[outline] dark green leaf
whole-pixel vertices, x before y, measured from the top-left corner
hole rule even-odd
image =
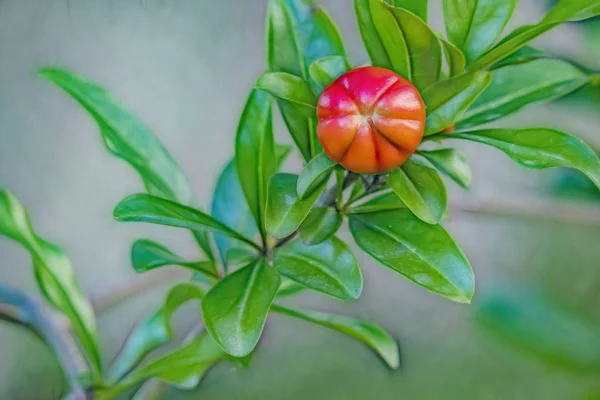
[[[283,72],[267,72],[260,77],[256,83],[255,88],[269,93],[279,99],[290,103],[310,117],[314,117],[316,112],[316,105],[317,99],[308,82],[298,76]]]
[[[310,77],[315,82],[319,89],[323,90],[334,82],[341,75],[350,70],[351,66],[346,58],[342,56],[329,56],[317,60],[312,63],[309,68]]]
[[[376,21],[380,23],[380,15],[377,11],[384,10],[379,6],[373,14],[371,11],[371,4],[374,0],[354,0],[354,6],[358,24],[362,39],[373,65],[392,70],[393,66],[389,56],[376,28]],[[388,21],[390,17],[388,14]]]
[[[148,240],[137,240],[132,247],[131,254],[132,264],[136,272],[140,273],[164,266],[173,265],[177,265],[212,276],[216,276],[216,269],[213,261],[192,261],[186,260],[174,253],[165,247],[155,242]]]
[[[306,245],[300,240],[296,239],[277,249],[274,258],[274,266],[280,274],[309,288],[343,300],[353,300],[358,298],[362,290],[362,276],[356,260],[347,245],[339,239],[334,237],[317,245]]]
[[[261,335],[268,311],[280,285],[280,278],[276,271],[271,267],[265,264],[264,260],[260,260],[227,276],[207,293],[202,303],[202,310],[206,328],[219,345],[229,354],[236,357],[242,357],[248,355],[255,347]]]
[[[317,207],[312,209],[300,227],[299,232],[300,236],[304,242],[310,245],[316,245],[332,237],[339,229],[343,221],[343,219],[339,212],[333,208],[329,207]]]
[[[387,59],[383,60],[373,61],[373,65],[393,70],[408,80],[412,80],[410,54],[407,44],[407,40],[404,35],[389,7],[383,0],[368,0],[371,20],[377,37],[379,41],[376,46],[380,44]],[[363,40],[367,46],[368,51],[370,46],[376,43],[371,37],[368,43],[363,34]],[[359,16],[359,25],[361,20]]]
[[[297,193],[300,199],[303,200],[307,199],[311,194],[325,183],[327,182],[331,174],[332,169],[336,166],[336,163],[329,158],[324,152],[321,152],[310,161],[305,167],[298,178],[297,185]]]
[[[499,36],[512,15],[518,0],[443,0],[443,6],[445,23],[449,40],[464,52],[468,65],[473,62],[486,52]]]
[[[414,14],[424,21],[427,21],[428,7],[428,0],[387,0],[390,4],[396,7],[402,8],[407,10]]]
[[[363,214],[376,212],[396,210],[406,208],[406,206],[393,191],[388,191],[386,192],[380,192],[370,196],[345,212],[347,214]]]
[[[396,271],[425,288],[457,302],[469,303],[474,293],[474,275],[465,256],[446,231],[439,225],[431,225],[417,219],[408,208],[399,210],[364,214],[350,214],[350,231],[359,247],[384,265]]]
[[[114,217],[119,221],[126,222],[145,222],[188,229],[199,230],[204,230],[222,233],[236,239],[246,243],[258,249],[260,249],[256,244],[220,222],[198,210],[158,197],[147,194],[136,194],[127,197],[120,202],[116,207],[113,213]]]
[[[247,201],[264,240],[265,235],[264,222],[264,215],[268,183],[272,175],[276,172],[277,164],[273,134],[271,103],[270,96],[266,93],[254,90],[251,94],[247,102],[238,126],[236,137],[236,154],[235,158],[237,175]]]
[[[336,203],[340,208],[343,202],[344,183],[346,175],[346,170],[340,166],[335,169],[336,187]]]
[[[451,43],[443,39],[440,39],[443,47],[446,60],[450,69],[450,77],[454,77],[459,75],[463,73],[466,65],[465,57],[461,50]]]
[[[498,148],[518,163],[526,167],[540,169],[556,167],[565,167],[577,169],[586,175],[600,188],[600,161],[594,151],[580,139],[552,129],[533,128],[531,129],[495,129],[464,132],[447,135],[443,135],[443,139],[450,138],[464,139],[489,145]]]
[[[589,76],[571,64],[560,60],[552,59],[541,59],[526,63],[509,66],[495,70],[490,85],[472,105],[459,124],[460,128],[472,127],[496,120],[512,113],[532,103],[548,101],[561,97],[585,85],[589,80]]]
[[[196,207],[198,203],[191,187],[183,172],[151,130],[107,91],[82,77],[65,70],[57,68],[44,68],[40,70],[40,75],[48,79],[63,89],[77,101],[94,119],[99,127],[102,139],[107,149],[114,155],[129,163],[140,175],[148,192],[186,205]],[[214,259],[206,232],[196,232],[195,237],[202,249],[209,259]]]
[[[467,110],[489,85],[492,78],[490,72],[478,72],[474,73],[469,73],[443,81],[439,81],[427,88],[423,93],[424,100],[428,108],[425,135],[431,135],[440,132],[454,124]]]
[[[598,341],[600,329],[586,320],[540,295],[511,294],[496,294],[488,296],[477,306],[477,321],[508,343],[533,354],[547,361],[552,364],[570,368],[580,371],[600,371],[600,345]]]
[[[297,195],[297,185],[298,175],[280,173],[274,175],[270,182],[267,208],[266,213],[266,225],[268,233],[277,238],[283,238],[290,235],[300,226],[325,188],[327,182],[323,182],[306,200],[299,199]]]
[[[391,171],[388,175],[386,180],[392,189],[403,202],[417,217],[426,222],[432,224],[437,224],[441,219],[446,209],[447,203],[447,196],[445,187],[437,171],[418,162],[409,159],[402,166]]]
[[[462,187],[466,189],[470,186],[472,179],[472,174],[464,154],[454,149],[447,148],[428,151],[419,151],[419,154],[426,158],[433,166],[446,175]]]
[[[400,363],[399,349],[393,338],[382,328],[376,324],[342,316],[305,310],[287,308],[277,305],[273,305],[272,310],[276,312],[321,325],[338,331],[353,337],[363,342],[377,352],[390,368],[395,369],[399,367]]]
[[[489,69],[496,69],[504,67],[510,65],[516,65],[548,57],[548,54],[542,51],[537,49],[530,46],[526,46],[521,48],[507,57],[500,61]]]
[[[0,236],[5,236],[22,245],[30,254],[33,260],[34,273],[39,289],[49,303],[68,318],[72,329],[80,343],[89,364],[90,370],[95,380],[100,378],[102,368],[97,339],[95,318],[92,306],[76,284],[72,266],[68,258],[61,249],[39,237],[33,229],[26,211],[20,202],[8,190],[0,189]]]

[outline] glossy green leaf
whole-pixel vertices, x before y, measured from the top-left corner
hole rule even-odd
[[[246,266],[227,276],[209,291],[202,302],[202,310],[206,328],[218,344],[229,354],[236,357],[242,357],[248,355],[255,347],[261,335],[268,311],[280,285],[280,278],[276,271],[261,259],[253,264]]]
[[[538,294],[526,293],[498,293],[486,296],[477,306],[476,314],[478,322],[490,332],[494,333],[499,338],[556,366],[566,367],[580,372],[587,371],[600,371],[600,344],[598,340],[600,329],[589,321],[548,299]]]
[[[460,151],[453,149],[447,148],[428,151],[419,151],[418,154],[424,157],[438,170],[449,177],[459,185],[466,189],[470,186],[472,179],[472,174],[465,156]]]
[[[330,85],[340,76],[351,69],[351,66],[346,57],[340,56],[328,56],[314,61],[309,67],[309,72],[311,79],[315,82],[319,89],[323,90]]]
[[[489,145],[498,148],[518,163],[526,167],[540,169],[556,167],[564,167],[577,169],[588,176],[596,185],[600,188],[600,161],[596,153],[580,139],[552,129],[536,128],[529,129],[497,129],[481,130],[457,133],[450,135],[443,135],[442,139],[464,139]]]
[[[236,137],[236,153],[235,158],[237,175],[246,199],[261,233],[265,238],[264,221],[264,213],[268,184],[271,177],[276,171],[277,164],[273,134],[271,102],[269,95],[263,92],[254,90],[248,99],[238,126]]]
[[[492,78],[492,74],[488,72],[479,72],[475,73],[469,73],[443,81],[439,81],[432,85],[423,92],[423,97],[428,107],[425,134],[427,136],[440,132],[449,127],[459,120],[462,116],[490,84]]]
[[[61,249],[38,236],[32,227],[27,213],[22,204],[7,190],[0,189],[0,236],[5,236],[15,241],[24,247],[31,255],[33,262],[33,269],[39,289],[48,302],[57,310],[67,317],[86,357],[91,373],[95,379],[99,379],[102,368],[96,332],[95,316],[91,305],[83,293],[78,288],[70,261]]]
[[[192,300],[200,300],[205,296],[203,289],[193,283],[184,282],[176,285],[171,288],[167,296],[163,307],[164,313],[164,323],[171,335],[173,334],[170,324],[170,320],[173,314],[184,304]]]
[[[371,10],[371,2],[374,0],[354,0],[354,6],[358,24],[362,39],[368,54],[369,54],[372,64],[376,66],[392,70],[393,68],[392,62],[380,37],[375,24],[380,18],[378,11],[383,10],[382,8],[377,8],[374,14]],[[388,20],[391,16],[387,16]]]
[[[366,194],[366,190],[365,185],[362,179],[358,179],[353,185],[348,199],[348,203],[350,204],[356,201],[360,198],[364,196]]]
[[[343,202],[344,187],[344,183],[346,176],[346,170],[340,166],[336,168],[334,173],[336,182],[336,203],[338,207],[342,207],[341,206]]]
[[[306,289],[306,286],[297,283],[289,279],[282,277],[281,281],[280,286],[277,292],[276,297],[287,297],[298,293]]]
[[[427,21],[428,9],[428,0],[387,0],[390,4],[396,7],[402,8],[407,10],[414,14],[424,21]]]
[[[196,209],[189,207],[158,197],[147,194],[136,194],[127,197],[120,202],[116,207],[113,213],[116,220],[123,222],[144,222],[195,230],[204,230],[221,233],[246,243],[256,248],[260,249],[255,243],[220,222]]]
[[[298,175],[279,173],[273,176],[270,183],[266,214],[266,225],[268,233],[277,238],[283,238],[290,235],[300,226],[325,188],[327,182],[323,182],[307,199],[303,200],[299,199],[297,192],[297,187]]]
[[[356,260],[348,246],[339,239],[334,237],[317,245],[307,245],[297,239],[290,242],[277,249],[273,262],[277,271],[282,275],[309,288],[343,300],[353,300],[358,298],[362,290],[362,276]]]
[[[390,368],[395,369],[400,366],[400,358],[398,346],[393,338],[382,328],[376,324],[342,316],[305,310],[295,309],[280,306],[275,304],[271,307],[273,311],[327,327],[348,335],[363,342],[374,350],[386,363]]]
[[[547,58],[548,54],[540,50],[530,46],[526,46],[521,48],[507,57],[495,64],[489,69],[496,69],[504,67],[510,65],[516,65],[521,64],[540,59]]]
[[[260,77],[256,83],[255,88],[266,92],[281,100],[289,102],[310,117],[316,116],[316,105],[317,99],[308,82],[298,76],[283,72],[267,72]]]
[[[361,249],[383,264],[429,290],[459,303],[469,303],[474,293],[474,276],[467,259],[448,233],[439,225],[431,225],[417,219],[408,208],[399,210],[364,214],[353,214],[349,217],[350,229],[355,241]]]
[[[589,81],[588,75],[568,62],[554,59],[542,59],[526,63],[509,66],[495,70],[490,85],[473,104],[465,114],[459,124],[459,128],[464,128],[476,126],[496,120],[508,115],[530,104],[548,101],[561,97],[580,88]]]
[[[38,73],[60,87],[77,101],[94,119],[98,125],[104,143],[109,152],[130,164],[138,173],[142,179],[147,191],[152,194],[190,206],[196,207],[198,204],[190,184],[183,172],[151,130],[129,110],[103,88],[71,72],[57,68],[44,68]],[[209,259],[214,260],[208,237],[205,232],[195,232],[194,235],[200,246]]]
[[[213,261],[189,261],[175,254],[167,248],[155,242],[148,240],[137,240],[132,247],[131,254],[131,258],[133,267],[136,272],[140,273],[152,270],[163,266],[176,265],[183,267],[212,276],[216,276],[216,269]]]
[[[376,28],[394,67],[393,70],[413,83],[418,89],[422,90],[438,80],[441,72],[442,58],[441,48],[436,34],[429,28],[425,22],[413,14],[403,9],[390,6],[380,0],[372,0],[371,9],[373,16],[379,19],[374,19]],[[393,16],[391,20],[388,15]],[[392,35],[400,35],[395,37]]]
[[[386,180],[392,189],[403,202],[417,217],[426,222],[432,224],[437,224],[441,219],[445,212],[447,205],[447,195],[445,187],[442,180],[437,171],[418,162],[409,159],[402,166],[391,171],[387,176]]]
[[[332,170],[337,164],[333,161],[323,152],[321,152],[310,161],[305,167],[298,178],[297,185],[297,193],[300,199],[303,200],[307,199],[311,194],[325,183],[327,182],[331,174]]]
[[[459,75],[463,73],[466,65],[466,61],[465,56],[460,49],[453,44],[443,39],[440,39],[444,52],[445,57],[449,68],[450,77],[454,77]]]
[[[314,207],[299,228],[299,232],[300,236],[304,242],[310,245],[316,245],[332,237],[339,229],[343,221],[342,217],[337,210],[331,207]]]
[[[367,197],[359,203],[354,205],[349,209],[345,211],[345,214],[362,214],[395,210],[407,208],[406,207],[405,203],[399,198],[397,194],[389,190],[388,191],[376,193]]]
[[[513,13],[517,0],[443,0],[444,19],[449,40],[464,52],[468,64],[474,62],[490,48],[502,32]]]

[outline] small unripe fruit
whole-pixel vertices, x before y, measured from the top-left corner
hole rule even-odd
[[[401,165],[414,153],[423,138],[426,116],[425,106],[419,92],[411,83],[390,70],[377,67],[361,67],[348,72],[341,76],[323,91],[317,106],[318,128],[318,138],[325,152],[330,158],[350,171],[363,174],[383,173]]]

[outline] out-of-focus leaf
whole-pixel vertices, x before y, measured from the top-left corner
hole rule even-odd
[[[277,292],[276,297],[285,297],[293,295],[307,289],[305,285],[301,285],[289,279],[282,277],[281,281],[280,286]]]
[[[236,357],[243,357],[249,354],[255,347],[261,335],[268,311],[280,285],[280,277],[274,269],[266,264],[264,260],[260,260],[252,264],[242,268],[227,276],[209,291],[202,302],[202,312],[207,330],[219,345],[229,354]]]
[[[298,178],[297,185],[297,193],[300,199],[303,200],[307,199],[316,190],[323,185],[323,183],[328,181],[332,170],[337,164],[333,161],[323,152],[313,158],[305,167]]]
[[[264,241],[266,235],[264,227],[264,214],[268,184],[271,177],[276,171],[277,164],[273,134],[271,100],[269,95],[263,92],[254,90],[248,99],[238,126],[236,137],[236,154],[235,158],[237,175],[247,201]]]
[[[462,51],[453,44],[443,39],[440,39],[444,52],[446,60],[450,69],[450,77],[454,77],[459,75],[463,73],[466,65],[465,55],[462,52]]]
[[[547,58],[548,54],[540,50],[530,46],[526,46],[521,48],[507,57],[497,63],[489,69],[496,69],[511,65],[516,65],[540,59]]]
[[[290,242],[277,249],[273,262],[275,267],[280,274],[309,288],[343,300],[353,300],[358,298],[362,290],[362,276],[356,260],[347,245],[339,239],[334,237],[317,245],[307,245],[297,239]]]
[[[474,62],[490,48],[499,36],[512,15],[518,0],[443,0],[444,19],[449,40],[464,52],[468,64]]]
[[[40,70],[40,75],[51,81],[60,87],[77,101],[94,119],[98,125],[102,139],[107,149],[114,155],[124,160],[136,170],[142,179],[147,191],[152,194],[190,206],[196,207],[198,203],[191,187],[183,172],[151,130],[130,111],[116,99],[106,90],[76,74],[62,69],[48,67]],[[200,246],[209,259],[214,260],[208,237],[205,232],[195,232],[194,235]]]
[[[600,15],[600,0],[560,0],[546,16],[543,22],[549,23],[553,22],[574,21],[579,21]]]
[[[171,265],[176,265],[180,266],[215,277],[216,271],[213,261],[189,261],[175,254],[167,248],[155,242],[148,240],[137,240],[132,247],[131,254],[132,264],[136,272],[141,273],[161,267]]]
[[[345,57],[341,56],[329,56],[317,60],[312,63],[309,68],[309,75],[321,91],[330,85],[340,76],[351,69],[351,65]]]
[[[490,84],[492,76],[489,72],[471,72],[450,79],[439,81],[428,87],[423,93],[423,98],[427,106],[427,117],[425,135],[431,135],[440,132],[454,124],[468,109],[484,91]]]
[[[579,139],[556,130],[540,128],[531,129],[497,129],[481,130],[457,133],[449,135],[439,135],[443,139],[464,139],[489,145],[498,148],[519,164],[529,168],[542,169],[556,167],[565,167],[577,169],[586,175],[600,188],[600,161],[597,155],[589,146]]]
[[[428,9],[428,0],[387,0],[390,4],[396,7],[402,8],[407,10],[414,14],[424,21],[427,21]]]
[[[362,200],[359,204],[354,205],[349,209],[344,212],[347,214],[362,214],[395,210],[407,208],[403,201],[399,198],[397,194],[392,191],[386,191],[388,192],[377,193]]]
[[[440,149],[428,151],[419,151],[419,154],[426,158],[435,168],[449,177],[459,185],[466,189],[470,186],[472,179],[472,174],[464,154],[454,149],[446,148],[444,149]]]
[[[395,369],[399,367],[400,363],[399,349],[394,339],[382,328],[376,324],[342,316],[311,311],[306,310],[294,309],[274,304],[272,308],[273,311],[327,327],[348,335],[361,341],[373,349],[386,363],[390,368]]]
[[[270,182],[268,200],[266,214],[266,225],[268,233],[277,238],[283,238],[290,235],[300,226],[325,188],[326,181],[321,184],[307,199],[303,200],[299,199],[297,195],[297,184],[298,176],[293,174],[279,173],[274,175]]]
[[[290,103],[310,117],[314,117],[316,112],[316,105],[317,99],[308,82],[298,76],[283,72],[267,72],[260,77],[256,83],[255,88],[269,93],[279,99]]]
[[[503,340],[552,364],[581,371],[596,372],[600,370],[600,344],[598,340],[600,329],[577,315],[558,305],[549,299],[537,294],[503,294],[499,293],[486,296],[477,306],[476,313],[478,322]]]
[[[353,185],[348,199],[348,203],[350,204],[356,201],[364,195],[366,194],[366,189],[363,180],[359,179]]]
[[[196,209],[179,204],[162,198],[147,194],[136,194],[127,197],[120,202],[116,207],[113,213],[116,220],[123,222],[144,222],[195,230],[204,230],[221,233],[246,243],[255,248],[260,249],[255,243],[220,222]]]
[[[388,174],[386,179],[391,188],[407,207],[420,219],[430,224],[437,224],[443,216],[447,206],[447,193],[443,182],[437,171],[418,162],[410,160],[407,160],[402,166],[393,170]]]
[[[331,207],[314,207],[299,228],[299,232],[300,236],[304,242],[310,245],[316,245],[332,237],[339,229],[343,221],[342,217],[337,210]]]
[[[5,236],[15,241],[24,247],[31,255],[33,262],[33,270],[39,289],[49,303],[56,309],[67,317],[85,355],[94,379],[100,378],[102,368],[97,338],[95,318],[91,304],[77,286],[72,266],[68,258],[61,249],[39,237],[33,229],[26,211],[22,204],[7,190],[0,189],[0,236]]]
[[[467,259],[448,233],[439,225],[431,225],[417,219],[408,208],[399,210],[361,214],[353,214],[349,215],[350,231],[359,247],[381,263],[429,290],[459,303],[469,303],[474,293],[474,276]]]

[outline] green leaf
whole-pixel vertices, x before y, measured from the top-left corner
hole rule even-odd
[[[137,240],[132,247],[131,254],[131,258],[133,267],[136,272],[140,273],[152,270],[163,266],[176,265],[188,268],[194,271],[203,273],[216,278],[216,269],[213,261],[189,261],[175,254],[167,248],[155,242],[148,240]]]
[[[449,177],[459,185],[466,189],[470,186],[472,179],[472,174],[464,154],[454,149],[447,148],[428,151],[419,151],[418,154],[424,157],[437,169]]]
[[[444,19],[448,37],[451,42],[464,52],[468,64],[471,64],[486,52],[499,36],[510,19],[518,0],[443,0]]]
[[[361,341],[373,349],[386,363],[390,368],[395,369],[400,366],[400,358],[398,346],[393,338],[382,328],[376,324],[342,316],[311,311],[289,308],[274,304],[272,310],[279,313],[297,318],[330,328],[355,338]]]
[[[236,137],[236,154],[235,159],[238,178],[248,203],[264,241],[265,236],[264,221],[264,215],[268,183],[272,175],[276,172],[277,166],[273,133],[271,103],[269,95],[263,92],[253,90],[247,102],[238,126]]]
[[[516,65],[521,64],[540,59],[547,58],[548,54],[538,49],[534,48],[530,46],[526,46],[521,48],[507,57],[495,64],[489,69],[496,69],[504,67],[510,65]]]
[[[427,21],[428,7],[428,0],[387,0],[390,4],[396,7],[402,8],[414,14],[424,21]]]
[[[402,200],[392,191],[388,191],[386,192],[382,192],[376,193],[372,196],[370,196],[363,201],[361,200],[360,204],[356,204],[350,209],[345,211],[345,214],[364,214],[377,212],[397,210],[406,208],[406,206]]]
[[[381,0],[372,0],[371,8],[374,18],[376,28],[394,67],[393,70],[400,75],[409,80],[420,90],[422,90],[439,79],[442,62],[441,48],[437,37],[424,21],[413,14],[403,9],[390,6],[386,4]]]
[[[492,76],[489,72],[476,72],[474,73],[468,73],[451,79],[436,82],[423,92],[423,97],[427,107],[427,117],[425,133],[426,136],[440,132],[454,124],[468,109],[484,91],[490,84]]]
[[[120,202],[116,207],[113,213],[116,220],[123,222],[144,222],[195,230],[204,230],[221,233],[246,243],[260,250],[260,247],[250,240],[220,222],[198,210],[158,197],[147,194],[136,194],[127,197]]]
[[[248,355],[255,347],[261,335],[268,311],[280,285],[280,277],[272,267],[266,265],[263,259],[253,263],[227,276],[209,291],[202,302],[202,310],[206,328],[218,344],[229,354],[236,357],[242,357]]]
[[[266,225],[268,233],[276,238],[283,238],[290,235],[300,226],[325,188],[327,181],[323,182],[307,199],[301,200],[297,195],[297,186],[298,176],[293,174],[279,173],[274,175],[270,182],[268,199],[266,213]]]
[[[26,211],[22,204],[7,190],[0,189],[0,236],[5,236],[22,245],[31,255],[33,262],[33,268],[39,289],[49,303],[68,318],[72,329],[78,340],[89,364],[90,371],[95,379],[100,379],[102,367],[97,338],[95,318],[91,304],[77,286],[72,266],[68,258],[61,249],[39,237],[33,229]]]
[[[491,83],[488,87],[465,114],[459,125],[461,129],[476,126],[496,120],[519,110],[529,104],[548,101],[561,97],[580,88],[589,81],[588,75],[568,62],[554,59],[541,59],[526,63],[504,67],[494,71]]]
[[[481,130],[457,133],[450,135],[443,135],[442,139],[463,139],[481,143],[495,147],[502,151],[515,161],[525,167],[539,169],[558,167],[564,167],[577,169],[586,175],[600,188],[600,161],[594,151],[580,139],[552,129],[533,128],[531,129],[497,129]]]
[[[346,58],[342,56],[329,56],[317,60],[312,63],[309,68],[309,73],[311,78],[316,84],[321,91],[333,83],[337,78],[350,70],[351,66]]]
[[[320,187],[327,182],[331,174],[332,170],[337,164],[333,161],[323,152],[321,152],[310,161],[305,167],[298,178],[297,185],[297,194],[301,200],[305,200]]]
[[[340,166],[336,168],[335,167],[336,190],[336,206],[341,207],[343,202],[344,184],[344,183],[346,176],[346,170]]]
[[[147,191],[151,194],[187,205],[196,207],[198,202],[188,181],[183,172],[152,131],[129,110],[116,99],[106,90],[76,74],[62,69],[46,67],[39,71],[40,75],[56,84],[77,101],[94,119],[98,125],[104,143],[109,152],[130,164],[138,173],[142,179]],[[194,235],[200,246],[209,259],[214,260],[208,237],[205,232],[195,232]]]
[[[279,99],[289,102],[310,117],[315,116],[317,99],[308,82],[298,76],[283,72],[267,72],[260,77],[255,85],[255,89],[261,90],[269,93]]]
[[[444,52],[445,57],[447,62],[450,69],[450,77],[454,77],[459,75],[463,73],[466,65],[466,61],[465,56],[460,49],[451,43],[445,40],[440,38]]]
[[[386,179],[391,188],[396,194],[419,219],[431,224],[437,224],[441,219],[445,212],[447,204],[447,196],[444,184],[437,171],[418,162],[409,159],[400,167],[389,172]]]
[[[371,6],[372,0],[354,0],[354,6],[358,24],[362,39],[373,65],[392,70],[393,66],[390,58],[376,28],[376,21],[380,23],[380,18],[392,18],[384,13],[382,17],[380,13],[383,9],[378,1],[376,10],[372,13]]]
[[[429,290],[459,303],[469,303],[474,293],[474,275],[465,256],[446,231],[439,225],[431,225],[417,219],[408,208],[399,210],[364,214],[352,214],[349,218],[351,233],[359,247],[381,263]]]
[[[273,262],[277,271],[282,275],[309,288],[342,300],[354,300],[358,298],[362,290],[362,276],[356,260],[347,245],[339,239],[334,237],[317,245],[307,245],[297,239],[286,244],[276,250]]]
[[[362,197],[366,194],[366,189],[364,183],[362,179],[357,180],[352,187],[349,198],[348,199],[348,204],[351,204],[356,201]]]
[[[343,219],[339,212],[333,208],[329,207],[315,207],[310,212],[300,227],[299,232],[300,236],[304,242],[310,245],[316,245],[332,237],[339,229],[343,221]]]
[[[560,0],[550,12],[546,16],[543,22],[579,21],[600,15],[600,0]]]
[[[526,293],[499,293],[486,296],[478,305],[476,311],[477,321],[484,327],[508,343],[539,357],[553,365],[571,368],[580,372],[600,370],[600,345],[598,341],[600,330],[593,324],[551,300],[538,294]]]
[[[306,286],[297,283],[289,279],[282,277],[280,286],[277,292],[276,297],[287,297],[295,294],[306,289]]]

